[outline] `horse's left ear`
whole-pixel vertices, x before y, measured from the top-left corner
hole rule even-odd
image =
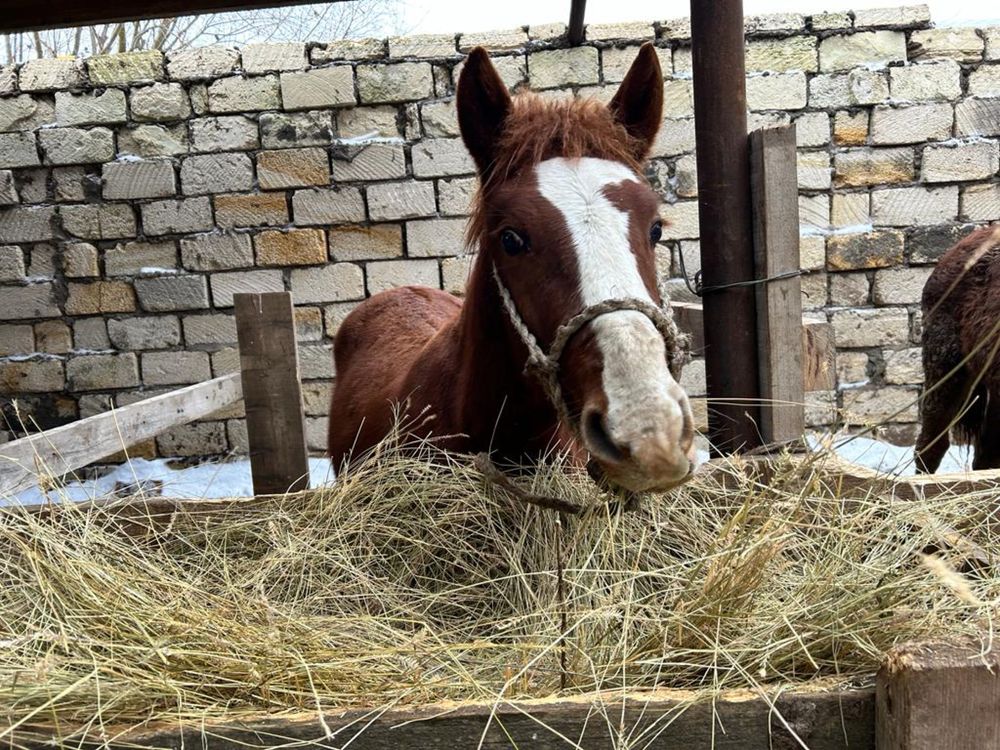
[[[615,118],[636,141],[635,156],[640,161],[644,161],[650,150],[661,124],[663,105],[663,78],[658,56],[653,45],[648,42],[641,46],[638,54],[614,97],[608,106]]]
[[[490,60],[487,52],[481,47],[476,47],[470,53],[460,76],[457,91],[457,112],[461,135],[466,146],[475,161],[481,176],[485,179],[492,168],[497,142],[500,137],[503,125],[511,106],[511,97],[505,85]]]

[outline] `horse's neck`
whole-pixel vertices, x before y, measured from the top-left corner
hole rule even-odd
[[[467,420],[478,428],[492,430],[496,443],[502,443],[509,432],[511,441],[524,443],[528,436],[540,442],[551,442],[558,430],[556,414],[538,383],[523,372],[528,350],[517,337],[507,318],[494,280],[485,263],[477,262],[472,271],[462,312],[458,322],[459,376],[463,382],[463,411]]]

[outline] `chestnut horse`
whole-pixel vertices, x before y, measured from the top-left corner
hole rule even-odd
[[[922,403],[921,428],[916,447],[917,471],[934,473],[949,446],[949,433],[956,443],[971,444],[974,449],[973,469],[1000,468],[1000,278],[1000,224],[975,231],[946,252],[927,281],[922,296],[923,325],[922,338],[925,390]]]
[[[462,138],[477,167],[480,182],[467,238],[479,250],[466,287],[465,301],[437,289],[410,285],[376,294],[358,306],[343,322],[335,341],[336,384],[330,412],[329,451],[336,467],[373,447],[391,431],[401,404],[408,432],[450,449],[466,452],[490,451],[504,460],[535,460],[553,449],[565,450],[583,462],[590,456],[605,479],[636,492],[674,488],[692,472],[693,419],[687,398],[677,382],[683,351],[673,320],[662,312],[653,250],[661,235],[657,196],[641,172],[662,119],[663,77],[653,46],[644,45],[610,104],[593,101],[549,101],[529,92],[511,97],[483,49],[471,51],[457,86],[457,111]]]

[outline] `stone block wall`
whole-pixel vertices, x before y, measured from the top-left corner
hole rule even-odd
[[[0,395],[0,442],[18,435],[20,420],[46,428],[235,370],[238,365],[232,296],[241,291],[291,290],[296,306],[310,446],[323,449],[332,369],[331,341],[345,315],[366,296],[402,283],[424,283],[460,293],[470,261],[461,240],[475,176],[457,129],[453,92],[465,52],[477,44],[487,46],[508,86],[530,86],[554,97],[581,95],[610,99],[642,41],[656,42],[665,73],[666,117],[654,153],[649,175],[665,198],[663,214],[670,222],[660,248],[661,273],[676,280],[682,255],[691,275],[699,266],[689,23],[681,20],[589,26],[584,46],[568,49],[561,23],[486,33],[202,48],[169,54],[139,52],[77,60],[37,60],[0,70]],[[804,307],[832,322],[838,341],[838,389],[809,395],[812,424],[889,422],[886,434],[904,440],[911,436],[920,384],[920,289],[938,256],[974,225],[1000,218],[1000,29],[933,29],[925,6],[812,15],[786,14],[747,19],[748,102],[752,127],[794,121],[798,134]],[[247,448],[240,407],[173,431],[140,449],[146,454],[215,455]],[[691,393],[704,394],[704,366],[696,360],[683,378]]]

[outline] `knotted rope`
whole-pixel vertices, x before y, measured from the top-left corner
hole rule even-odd
[[[494,264],[492,270],[504,308],[513,327],[528,350],[525,373],[538,379],[550,401],[556,409],[560,420],[571,429],[577,430],[569,416],[569,409],[562,392],[559,376],[560,362],[565,349],[574,336],[585,326],[597,318],[613,312],[624,311],[634,311],[645,315],[656,327],[664,341],[669,370],[674,378],[679,380],[681,371],[689,357],[690,337],[679,331],[671,315],[649,301],[633,298],[606,300],[589,306],[562,324],[557,330],[547,354],[521,316],[511,295]]]

